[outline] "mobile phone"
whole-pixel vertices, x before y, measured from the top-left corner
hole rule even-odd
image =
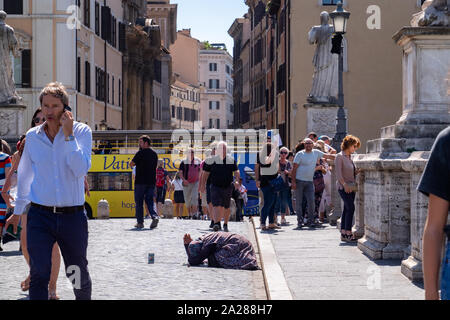
[[[72,110],[70,106],[66,105],[64,105],[64,111],[68,111],[71,112]]]
[[[267,138],[270,139],[272,138],[272,132],[270,129],[267,133]]]

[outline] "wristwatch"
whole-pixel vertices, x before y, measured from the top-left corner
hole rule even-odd
[[[66,137],[65,140],[66,141],[74,141],[75,139],[74,135],[70,135]]]

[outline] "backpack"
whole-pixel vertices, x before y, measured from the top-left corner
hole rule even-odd
[[[156,186],[159,187],[163,187],[165,184],[165,170],[161,168],[157,168],[156,173]]]

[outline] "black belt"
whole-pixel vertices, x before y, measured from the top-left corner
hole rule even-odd
[[[80,211],[84,211],[84,205],[80,206],[61,207],[51,206],[44,206],[39,204],[33,203],[31,203],[31,206],[58,214],[68,214],[75,213]]]

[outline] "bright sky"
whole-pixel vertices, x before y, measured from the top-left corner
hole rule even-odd
[[[171,0],[171,4],[178,4],[177,19],[177,30],[186,29],[191,29],[191,36],[201,41],[208,41],[211,43],[225,43],[228,51],[232,56],[233,52],[233,39],[229,36],[227,32],[236,18],[242,17],[248,10],[244,0]]]

